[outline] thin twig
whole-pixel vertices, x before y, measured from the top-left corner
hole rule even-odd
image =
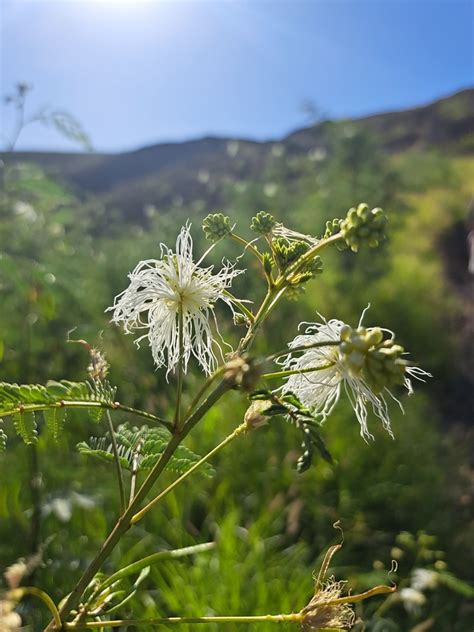
[[[116,438],[112,420],[109,409],[108,411],[107,409],[106,414],[112,446],[114,459],[116,467],[117,476],[120,496],[121,508],[121,512],[125,511],[126,505],[126,501],[124,480],[122,468],[120,460]]]

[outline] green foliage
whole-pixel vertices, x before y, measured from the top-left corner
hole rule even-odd
[[[73,407],[82,402],[89,415],[95,422],[99,422],[103,416],[104,410],[101,406],[93,406],[96,404],[113,405],[116,389],[107,382],[101,383],[95,381],[78,383],[65,380],[59,382],[49,381],[46,386],[34,384],[30,385],[23,385],[4,383],[0,383],[0,414],[12,416],[14,426],[18,434],[27,445],[37,441],[37,427],[35,410],[41,410],[45,419],[46,427],[51,433],[54,439],[58,440],[63,431],[66,420],[68,406]],[[88,408],[87,403],[92,404]]]
[[[402,528],[415,534],[421,528],[436,535],[449,563],[439,590],[428,594],[423,617],[435,619],[434,628],[463,632],[470,624],[465,585],[472,568],[470,539],[469,480],[466,469],[472,435],[460,425],[456,406],[469,391],[471,382],[463,389],[447,388],[461,383],[466,338],[458,324],[465,318],[466,300],[446,278],[442,251],[443,235],[453,222],[465,221],[474,169],[472,159],[428,158],[417,152],[388,159],[361,131],[349,136],[329,125],[327,156],[316,164],[308,158],[271,160],[265,180],[282,184],[273,198],[266,196],[263,181],[245,181],[245,190],[226,183],[226,207],[231,208],[239,227],[248,226],[255,208],[267,208],[304,232],[322,234],[327,219],[343,215],[356,199],[386,207],[390,216],[390,235],[379,251],[361,251],[357,257],[331,249],[323,253],[325,273],[307,292],[301,304],[302,317],[291,303],[273,314],[264,335],[256,339],[255,354],[283,347],[301,319],[314,320],[315,309],[357,325],[354,315],[373,302],[366,319],[395,329],[401,341],[436,378],[406,404],[406,417],[393,410],[395,442],[375,430],[376,446],[362,445],[350,408],[342,406],[321,430],[331,450],[334,466],[322,459],[301,476],[294,470],[301,453],[294,449],[296,429],[289,424],[274,422],[245,437],[237,450],[230,447],[214,463],[220,476],[167,496],[161,510],[146,517],[138,530],[131,530],[109,563],[112,569],[162,547],[186,545],[200,539],[217,539],[217,551],[187,563],[168,561],[153,568],[134,597],[116,615],[150,617],[166,614],[227,613],[291,611],[305,604],[312,590],[311,573],[318,555],[334,537],[330,525],[340,517],[346,532],[346,548],[333,571],[340,578],[349,576],[354,589],[364,585],[375,561],[384,563],[382,575],[388,571],[396,536]],[[147,349],[137,352],[131,339],[118,336],[103,313],[139,258],[155,257],[158,241],[169,241],[184,218],[202,213],[190,207],[161,208],[145,229],[136,222],[126,224],[93,200],[80,201],[35,168],[18,166],[5,172],[0,212],[0,281],[2,292],[0,328],[3,343],[2,380],[37,383],[67,375],[82,385],[86,361],[79,346],[66,344],[67,332],[78,325],[77,337],[96,338],[101,331],[114,382],[120,383],[122,400],[166,415],[173,402],[165,392],[165,378],[154,371]],[[10,436],[7,451],[0,454],[0,566],[27,555],[33,542],[31,518],[33,504],[25,481],[31,480],[30,450],[36,451],[43,481],[41,543],[54,535],[34,580],[59,600],[72,585],[107,534],[116,517],[114,470],[106,467],[100,477],[90,475],[90,461],[67,448],[97,431],[86,417],[76,424],[71,414],[65,433],[62,418],[46,420],[50,432],[40,432],[37,443],[27,448]],[[232,392],[228,400],[209,414],[197,433],[186,440],[194,453],[205,453],[241,420],[244,410]],[[423,621],[409,616],[398,602],[382,615],[386,629],[409,630]],[[416,556],[423,554],[414,549],[399,561],[399,585],[408,585]],[[257,293],[258,268],[249,262],[249,272],[237,281],[247,294]],[[36,390],[35,397],[66,398],[67,385]],[[382,600],[362,612],[369,631],[379,624],[372,617]],[[12,410],[11,394],[1,394],[2,416]],[[73,509],[67,519],[54,509],[67,501]],[[35,612],[37,629],[48,621]],[[238,336],[223,329],[222,334],[235,343]],[[7,441],[0,428],[0,449]],[[432,567],[435,559],[417,558]],[[216,247],[215,262],[222,256]]]
[[[35,413],[33,412],[27,412],[20,410],[19,412],[12,415],[14,426],[18,434],[23,440],[26,445],[31,444],[37,441],[37,427]]]
[[[116,432],[116,439],[121,466],[126,469],[134,471],[149,470],[156,464],[169,442],[170,435],[166,430],[161,428],[135,427],[124,424],[119,427]],[[95,457],[106,462],[112,463],[114,459],[113,449],[109,439],[102,437],[90,437],[88,443],[82,442],[77,445],[79,452],[85,455]],[[181,444],[169,462],[167,468],[181,475],[202,458]],[[200,470],[207,476],[212,476],[215,472],[209,464],[205,463]]]

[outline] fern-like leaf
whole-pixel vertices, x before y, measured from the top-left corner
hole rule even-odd
[[[25,443],[29,444],[35,442],[37,438],[35,417],[32,408],[51,407],[43,411],[47,429],[51,431],[55,440],[59,438],[66,420],[66,410],[61,406],[63,402],[84,402],[84,407],[91,418],[98,423],[105,411],[95,403],[112,404],[115,399],[116,389],[107,382],[74,382],[63,380],[59,382],[49,381],[46,386],[40,385],[23,385],[4,383],[0,383],[0,415],[7,415],[12,416],[15,428]],[[87,407],[87,402],[91,402],[91,406]]]
[[[116,438],[118,453],[121,465],[124,469],[141,471],[152,468],[156,463],[165,449],[170,439],[169,433],[164,428],[149,428],[145,426],[139,428],[124,424],[117,429]],[[108,437],[90,437],[89,442],[81,442],[77,446],[80,453],[97,458],[107,462],[113,462],[114,458],[112,445]],[[198,461],[201,457],[181,444],[167,465],[167,469],[182,474]],[[205,463],[200,470],[207,476],[212,476],[215,472],[209,464]]]
[[[63,430],[67,416],[67,412],[66,408],[54,408],[43,411],[43,415],[46,423],[46,426],[51,433],[55,441],[57,441]]]
[[[13,415],[13,422],[18,434],[23,440],[25,444],[29,445],[35,443],[37,440],[37,426],[34,412],[20,411]]]
[[[0,452],[2,452],[6,450],[7,435],[5,434],[4,430],[0,426]],[[0,419],[0,424],[3,424],[3,420]]]

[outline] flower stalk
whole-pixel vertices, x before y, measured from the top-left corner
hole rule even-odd
[[[192,474],[202,465],[214,456],[218,452],[247,430],[247,423],[242,423],[229,435],[209,452],[198,461],[183,474],[158,495],[143,508],[132,517],[131,524],[135,524],[144,517],[144,515],[169,493],[188,478]]]
[[[122,513],[125,509],[126,505],[126,500],[124,480],[123,473],[120,461],[114,427],[112,421],[111,415],[109,410],[106,411],[106,416],[108,424],[114,458],[114,462],[116,467],[117,476],[119,491],[121,507]]]

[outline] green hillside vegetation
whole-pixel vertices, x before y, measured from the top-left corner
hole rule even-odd
[[[223,210],[250,239],[249,220],[258,210],[268,210],[288,227],[321,236],[328,218],[345,216],[349,207],[363,201],[385,209],[389,217],[389,238],[379,249],[358,253],[330,251],[323,256],[324,272],[309,284],[298,308],[289,300],[271,320],[255,351],[284,347],[302,320],[316,321],[316,312],[352,323],[370,301],[365,323],[394,329],[417,363],[434,375],[432,380],[417,387],[414,397],[404,399],[405,415],[393,404],[394,441],[372,422],[375,443],[363,443],[352,409],[341,401],[322,431],[335,463],[331,465],[320,458],[302,475],[294,468],[301,451],[299,434],[282,418],[231,446],[213,461],[217,474],[209,480],[198,473],[191,491],[176,490],[125,539],[111,558],[109,571],[157,550],[216,540],[216,550],[154,566],[137,594],[117,615],[126,618],[197,614],[291,612],[302,607],[312,595],[312,572],[326,548],[338,538],[331,525],[340,519],[345,531],[345,546],[335,558],[332,572],[358,591],[395,579],[401,589],[408,586],[413,569],[428,568],[437,572],[438,583],[418,610],[408,611],[399,596],[380,597],[359,608],[367,627],[356,624],[355,630],[376,632],[436,630],[466,631],[473,617],[472,559],[472,413],[474,329],[473,276],[467,272],[467,234],[474,221],[470,210],[474,172],[473,145],[466,128],[472,102],[472,90],[457,99],[432,105],[422,126],[418,110],[383,125],[385,115],[368,119],[368,124],[328,123],[291,135],[282,144],[221,143],[228,162],[197,152],[181,163],[128,182],[124,171],[107,191],[79,188],[80,172],[51,176],[51,159],[39,160],[41,167],[24,155],[9,155],[4,169],[0,216],[0,346],[2,381],[45,384],[48,379],[83,381],[88,358],[82,346],[68,341],[82,339],[103,349],[111,365],[111,382],[119,385],[118,400],[166,416],[169,406],[164,372],[155,370],[148,348],[137,350],[132,340],[110,324],[104,311],[125,286],[127,273],[142,259],[158,257],[160,241],[172,245],[179,227],[190,217],[200,251],[207,247],[200,226],[209,211]],[[5,418],[8,449],[0,455],[0,568],[43,549],[43,562],[29,579],[56,598],[65,593],[106,536],[116,514],[114,470],[105,463],[91,463],[75,449],[76,444],[106,430],[78,412],[71,416],[58,442],[42,431],[35,446],[24,446]],[[202,455],[239,423],[245,410],[241,398],[232,393],[185,442]],[[256,296],[260,288],[250,261],[247,274],[236,280],[234,291]],[[26,600],[21,607],[40,627],[45,615]],[[89,179],[96,168],[95,183],[105,157],[87,156]],[[235,245],[213,251],[214,260],[242,253]],[[220,332],[232,343],[239,341],[234,327]],[[424,142],[407,142],[415,126]],[[393,557],[399,562],[396,574],[388,575]]]

